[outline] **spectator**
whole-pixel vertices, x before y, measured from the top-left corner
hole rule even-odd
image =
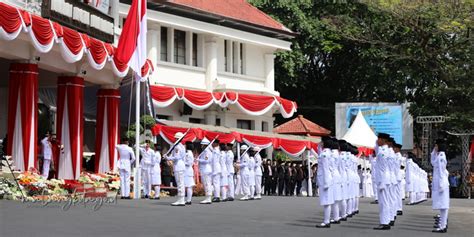
[[[457,189],[459,185],[458,180],[456,178],[456,174],[457,173],[453,172],[451,173],[450,173],[448,178],[450,186],[450,196],[455,197],[456,195]]]
[[[295,180],[296,184],[296,195],[299,196],[300,196],[301,193],[302,183],[305,178],[304,172],[301,164],[294,166],[296,170],[296,176]]]

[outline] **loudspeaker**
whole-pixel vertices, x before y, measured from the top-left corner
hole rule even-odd
[[[182,115],[192,115],[193,109],[185,103],[183,103],[183,110]]]

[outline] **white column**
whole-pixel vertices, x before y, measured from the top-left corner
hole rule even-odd
[[[204,36],[202,34],[198,34],[197,41],[197,61],[198,67],[203,67],[205,60],[205,55],[203,51],[204,47]]]
[[[274,54],[265,54],[265,88],[270,91],[274,91],[274,79],[275,81],[274,72],[274,58],[275,58]]]
[[[311,154],[309,150],[307,151],[306,152],[307,165],[308,173],[308,185],[307,183],[308,188],[307,193],[308,193],[308,197],[312,197],[313,196],[312,185],[312,178],[310,177],[311,175],[311,167],[309,157],[310,159]]]
[[[240,43],[238,42],[232,42],[233,52],[233,72],[238,74],[242,74],[241,69],[241,63],[242,63],[240,59]]]
[[[206,111],[204,116],[205,120],[205,124],[209,125],[213,125],[214,126],[216,122],[217,112],[218,111],[216,111],[210,110],[212,111]],[[222,124],[222,121],[221,122]]]
[[[193,37],[193,33],[189,31],[187,31],[186,34],[186,42],[185,40],[186,48],[186,52],[185,57],[186,65],[192,66],[193,47],[193,41],[192,43]]]
[[[205,49],[206,59],[205,61],[206,75],[205,79],[206,83],[206,89],[207,91],[211,91],[213,90],[212,86],[212,82],[217,79],[217,37],[211,36],[210,36],[206,38],[205,43]]]
[[[232,72],[236,73],[233,70],[233,41],[229,40],[227,40],[227,66],[226,71],[228,72]]]
[[[174,29],[173,29],[169,27],[167,29],[167,42],[168,40],[167,49],[167,56],[168,62],[174,62]]]
[[[160,40],[161,30],[160,32],[159,27],[158,25],[158,30],[154,29],[150,30],[148,30],[147,35],[148,45],[147,43],[148,49],[148,57],[155,65],[158,61],[160,56]]]

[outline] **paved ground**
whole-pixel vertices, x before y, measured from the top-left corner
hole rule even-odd
[[[433,223],[431,205],[431,201],[415,206],[405,206],[404,215],[398,219],[396,227],[389,231],[376,231],[371,229],[378,224],[377,205],[371,205],[368,199],[362,199],[360,207],[361,214],[340,225],[335,225],[330,229],[316,229],[314,225],[321,222],[322,210],[318,205],[318,198],[286,197],[264,197],[261,201],[235,202],[206,205],[193,204],[187,207],[172,207],[168,205],[173,199],[164,199],[159,201],[149,200],[120,200],[116,203],[105,204],[97,211],[93,210],[94,203],[78,204],[65,211],[61,209],[65,204],[49,204],[45,207],[38,203],[23,203],[11,201],[0,201],[0,236],[4,237],[15,236],[25,237],[30,236],[128,236],[194,236],[281,236],[290,237],[309,236],[314,237],[363,236],[444,236],[442,234],[431,233]],[[466,200],[452,199],[449,220],[449,231],[445,236],[470,237],[474,236],[474,200]],[[195,198],[196,203],[202,198]]]

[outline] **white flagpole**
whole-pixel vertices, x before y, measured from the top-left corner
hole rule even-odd
[[[311,154],[309,150],[306,153],[307,157],[307,161],[308,177],[307,187],[308,187],[307,193],[308,197],[312,197],[313,196],[312,185],[312,181],[311,174],[312,170],[311,169],[310,158]]]
[[[134,199],[140,199],[141,197],[141,183],[140,160],[140,152],[139,148],[140,142],[139,143],[140,133],[140,84],[141,78],[139,74],[137,74],[142,72],[134,72],[138,75],[135,75],[133,79],[135,79],[136,83],[136,97],[135,95],[136,116],[135,127],[136,125],[135,134],[135,148],[136,158],[135,165],[134,190]],[[138,12],[137,16],[138,18],[138,22],[140,22],[141,14],[141,0],[138,0]],[[135,76],[139,76],[136,79]]]

